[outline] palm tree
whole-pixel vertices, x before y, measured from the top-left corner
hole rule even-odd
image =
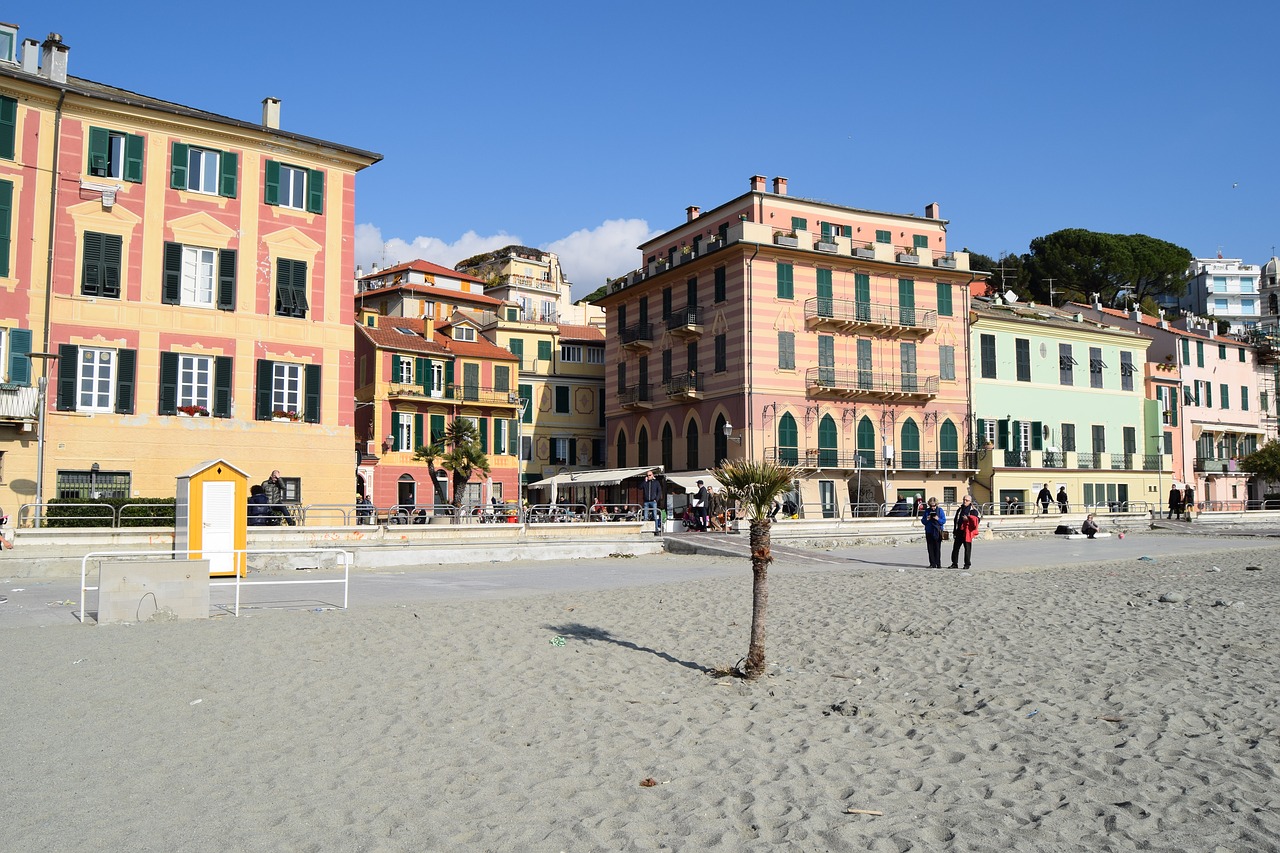
[[[454,518],[458,518],[465,487],[476,470],[488,475],[491,469],[487,455],[480,449],[479,432],[475,422],[469,418],[455,417],[433,444],[416,448],[414,456],[415,460],[426,460],[439,503],[446,503],[436,472],[438,458],[439,468],[450,472],[452,477]]]
[[[765,667],[765,624],[767,604],[767,568],[773,559],[770,549],[771,523],[769,512],[777,498],[791,489],[796,476],[796,469],[767,462],[743,460],[724,463],[712,472],[724,488],[729,502],[738,504],[749,519],[751,559],[753,578],[752,619],[748,654],[741,674],[748,679],[756,679],[763,674]]]

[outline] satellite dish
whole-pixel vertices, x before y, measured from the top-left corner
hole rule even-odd
[[[1005,291],[1004,297],[1005,303],[1012,304],[1016,302],[1018,297],[1012,290]]]

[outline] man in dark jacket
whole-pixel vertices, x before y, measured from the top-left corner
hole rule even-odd
[[[272,518],[271,524],[279,524],[281,520],[291,526],[296,523],[284,503],[285,490],[278,470],[274,470],[266,481],[261,484],[266,496]]]
[[[648,471],[645,476],[642,486],[643,509],[645,518],[649,518],[651,512],[654,523],[654,536],[661,535],[661,513],[659,508],[663,497],[661,484],[654,476],[653,471]]]
[[[702,480],[697,480],[698,490],[694,498],[695,502],[696,510],[695,514],[698,520],[698,529],[702,532],[706,532],[709,526],[710,506],[710,495]]]
[[[1048,483],[1044,483],[1042,488],[1037,495],[1037,502],[1040,505],[1042,514],[1047,514],[1049,505],[1054,499]]]

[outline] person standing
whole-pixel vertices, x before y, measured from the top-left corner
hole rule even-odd
[[[261,484],[267,499],[273,524],[278,524],[280,520],[291,526],[295,524],[293,517],[288,511],[284,503],[285,489],[278,470],[273,470],[268,479]]]
[[[1056,495],[1059,510],[1061,514],[1067,514],[1069,509],[1069,502],[1067,493],[1064,485],[1059,488],[1057,496]]]
[[[642,486],[643,508],[645,520],[649,519],[651,512],[654,523],[654,536],[661,535],[661,513],[659,507],[662,497],[662,487],[660,482],[656,480],[652,471],[647,471]]]
[[[1044,483],[1042,488],[1037,495],[1037,501],[1041,508],[1041,514],[1047,514],[1050,503],[1053,502],[1053,496],[1048,483]]]
[[[950,568],[954,569],[959,568],[958,563],[959,552],[963,546],[964,552],[964,570],[970,570],[971,563],[972,542],[979,528],[981,516],[970,495],[966,495],[957,511],[954,519],[953,542]]]
[[[1180,518],[1182,513],[1182,491],[1173,483],[1168,495],[1168,508],[1167,519]]]
[[[698,521],[698,529],[702,532],[706,532],[709,526],[710,508],[710,494],[702,480],[697,480],[698,490],[695,497],[696,517]]]
[[[941,544],[946,522],[946,517],[944,509],[938,505],[937,497],[930,497],[921,518],[925,533],[926,544],[929,561],[929,568],[941,568]]]
[[[1182,497],[1182,510],[1188,521],[1192,520],[1192,516],[1195,509],[1195,494],[1192,486],[1189,482],[1185,487]]]

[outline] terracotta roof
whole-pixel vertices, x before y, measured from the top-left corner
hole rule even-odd
[[[435,342],[456,356],[491,360],[519,362],[519,358],[508,350],[480,337],[475,341],[461,341],[452,339],[440,331],[435,331]]]
[[[1174,328],[1171,323],[1168,329],[1161,329],[1175,336],[1192,338],[1198,340],[1210,340],[1207,330],[1189,330]],[[1158,318],[1140,312],[1139,321],[1143,326],[1160,329]],[[1103,307],[1099,310],[1105,315],[1132,320],[1132,315],[1118,309]],[[1225,340],[1237,345],[1252,346],[1247,342],[1234,335],[1220,335],[1212,339],[1218,341]],[[1076,308],[1095,310],[1094,306],[1087,305],[1080,303],[1071,302],[1066,303]]]
[[[379,317],[379,327],[370,327],[363,325],[356,325],[378,349],[409,351],[441,355],[446,355],[449,351],[434,340],[423,337],[423,323],[421,319],[395,317]],[[398,331],[397,328],[408,329],[411,334]]]
[[[604,343],[605,335],[598,327],[585,325],[559,324],[559,336],[561,341],[573,341],[595,343]]]
[[[388,275],[403,271],[413,271],[481,284],[485,283],[481,279],[449,268],[419,259],[408,262],[402,263],[361,276],[359,280],[379,279]]]
[[[441,301],[448,302],[469,303],[493,308],[504,304],[502,300],[478,293],[459,291],[425,284],[401,282],[354,294],[357,299],[374,294],[381,294],[395,290],[406,290],[416,294],[436,297]]]

